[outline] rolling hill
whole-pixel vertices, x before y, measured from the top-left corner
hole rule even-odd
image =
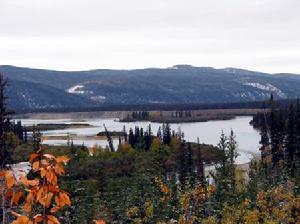
[[[26,68],[3,65],[0,70],[9,80],[8,95],[9,99],[8,103],[11,108],[18,109],[76,108],[84,108],[105,105],[162,104],[224,103],[241,102],[263,100],[269,97],[271,92],[278,99],[283,99],[294,98],[300,96],[300,75],[292,74],[270,74],[233,68],[217,69],[209,67],[195,67],[188,65],[178,65],[164,69],[152,68],[132,70],[113,70],[103,69],[83,71],[68,72]]]

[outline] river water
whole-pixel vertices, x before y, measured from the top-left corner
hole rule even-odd
[[[229,136],[231,129],[234,131],[238,145],[239,156],[236,161],[237,164],[247,163],[254,155],[259,153],[259,143],[260,135],[249,123],[253,117],[249,116],[244,116],[242,117],[237,117],[231,120],[219,121],[198,122],[174,124],[170,125],[172,130],[177,130],[180,128],[184,135],[185,140],[193,142],[197,142],[197,137],[199,137],[201,143],[217,145],[222,131]],[[87,123],[93,126],[90,127],[59,130],[47,131],[42,132],[44,136],[65,136],[69,134],[76,135],[79,137],[94,136],[99,132],[104,130],[104,124],[109,131],[122,131],[124,124],[127,131],[136,126],[142,127],[146,129],[150,123],[152,130],[156,135],[158,128],[163,124],[147,122],[120,122],[116,119],[91,119],[87,118],[79,120],[65,119],[53,119],[49,120],[35,119],[23,119],[21,120],[24,125],[28,125],[46,123]],[[107,145],[107,140],[80,140],[74,140],[74,144],[79,145],[92,146],[97,144],[103,147]],[[52,145],[63,145],[67,144],[67,140],[46,140],[42,143]],[[118,140],[114,140],[114,145],[118,144]]]

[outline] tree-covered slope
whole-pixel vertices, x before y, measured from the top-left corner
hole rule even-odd
[[[99,106],[105,104],[147,104],[160,103],[165,104],[198,103],[219,103],[262,100],[268,98],[271,92],[277,98],[286,99],[300,96],[300,76],[292,74],[269,74],[232,68],[220,69],[216,69],[209,67],[195,67],[187,65],[178,65],[170,68],[162,69],[155,68],[132,70],[112,70],[104,69],[85,71],[67,72],[24,68],[9,66],[0,66],[0,72],[4,73],[11,83],[9,95],[13,98],[10,102],[12,107],[43,108],[68,107],[80,107]],[[21,93],[31,90],[30,98],[24,98]]]

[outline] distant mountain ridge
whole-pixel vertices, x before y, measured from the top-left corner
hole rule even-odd
[[[196,67],[189,65],[176,65],[166,69],[156,68],[152,68],[129,70],[120,70],[100,69],[84,71],[58,71],[39,69],[26,68],[3,65],[0,70],[9,80],[10,85],[8,91],[9,101],[8,103],[11,108],[20,109],[75,108],[82,108],[106,105],[159,104],[227,103],[238,102],[254,101],[267,99],[271,92],[278,99],[294,98],[300,96],[300,75],[292,74],[271,74],[234,68],[217,69],[210,67]]]

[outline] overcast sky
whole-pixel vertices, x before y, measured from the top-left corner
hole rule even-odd
[[[22,66],[63,70],[75,70],[99,68],[108,68],[119,69],[124,68],[167,67],[177,64],[189,64],[197,66],[210,66],[218,68],[227,67],[237,67],[274,73],[279,72],[291,72],[300,74],[300,0],[0,0],[0,64],[8,64]]]

